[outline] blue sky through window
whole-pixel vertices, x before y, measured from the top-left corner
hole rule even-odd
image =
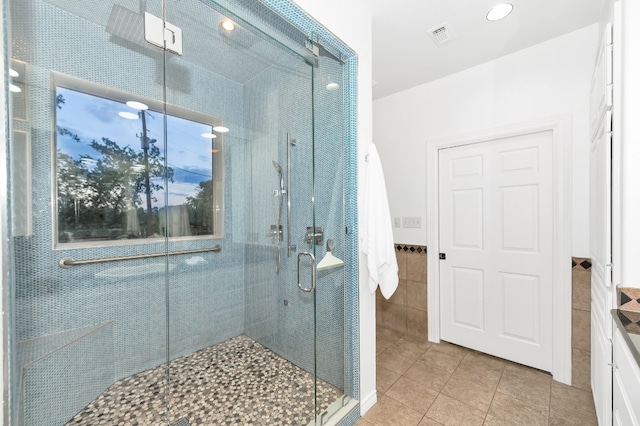
[[[105,137],[115,142],[121,147],[128,146],[138,152],[142,151],[141,144],[142,123],[140,119],[129,120],[118,115],[121,111],[138,112],[123,103],[65,88],[58,87],[55,94],[64,97],[64,102],[56,113],[56,124],[79,137],[80,143],[67,134],[57,136],[57,150],[77,160],[88,157],[98,160],[102,155],[90,146],[92,140],[100,141]],[[213,126],[169,115],[167,117],[167,141],[165,153],[163,113],[149,110],[147,114],[147,134],[150,139],[156,139],[156,144],[160,151],[160,157],[166,157],[168,167],[174,169],[173,183],[169,182],[168,189],[168,205],[180,205],[186,203],[186,198],[194,195],[199,183],[212,179],[212,148],[211,139],[202,137],[202,133],[211,133]],[[158,196],[153,207],[164,207],[164,196]],[[167,189],[160,177],[153,180]]]

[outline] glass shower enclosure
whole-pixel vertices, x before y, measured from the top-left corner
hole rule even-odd
[[[265,2],[241,0],[112,0],[94,3],[71,0],[12,0],[8,2],[9,41],[10,136],[9,145],[11,260],[9,294],[10,418],[14,425],[66,425],[327,424],[338,419],[355,406],[353,332],[353,281],[345,273],[355,262],[345,211],[348,127],[344,56],[283,18]]]

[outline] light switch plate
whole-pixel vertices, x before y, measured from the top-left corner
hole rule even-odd
[[[422,226],[421,221],[421,217],[403,217],[402,220],[402,226],[405,228],[421,228]]]

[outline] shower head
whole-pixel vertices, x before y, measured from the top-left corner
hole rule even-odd
[[[112,41],[129,48],[136,48],[136,50],[142,50],[146,49],[155,52],[162,52],[162,49],[150,44],[145,40],[144,13],[137,13],[122,6],[115,4],[112,8],[106,27],[107,32],[112,35]]]
[[[279,176],[280,191],[281,195],[285,193],[284,186],[284,178],[282,168],[278,162],[274,160],[272,160],[273,167],[274,167]]]

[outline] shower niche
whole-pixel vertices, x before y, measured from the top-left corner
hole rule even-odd
[[[10,290],[10,424],[25,425],[168,424],[351,424],[357,416],[357,299],[355,189],[354,83],[355,54],[290,2],[229,0],[176,2],[120,0],[93,3],[90,8],[71,0],[11,0],[3,5],[8,9],[11,95],[10,188],[12,264]],[[326,256],[325,239],[332,239],[331,255],[344,260],[344,268],[328,268],[317,274],[315,260]],[[323,242],[308,233],[322,228]]]

